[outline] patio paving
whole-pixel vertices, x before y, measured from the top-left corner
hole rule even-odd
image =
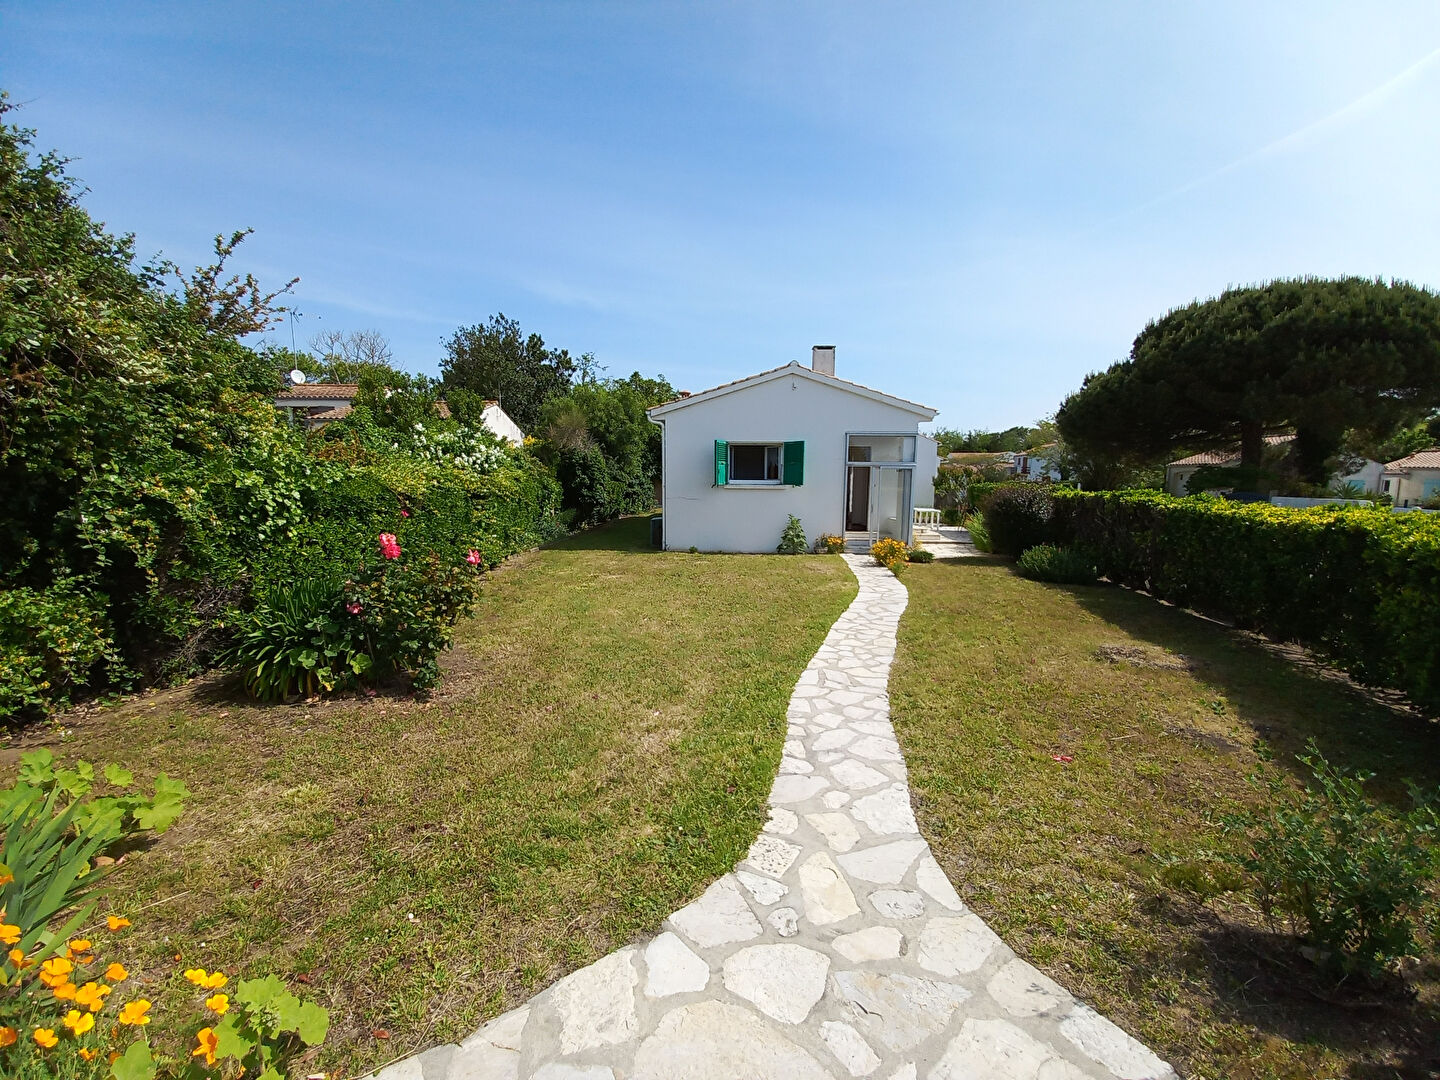
[[[947,559],[979,556],[983,554],[975,546],[968,530],[959,527],[938,525],[927,525],[915,527],[914,538],[916,545],[932,552],[937,559]]]
[[[1159,1080],[1176,1075],[1148,1049],[1018,957],[961,901],[915,825],[903,761],[889,718],[887,681],[907,592],[899,580],[864,556],[846,555],[860,590],[801,676],[790,702],[788,739],[770,797],[770,817],[743,862],[666,920],[659,936],[625,947],[570,975],[463,1040],[395,1063],[375,1074],[385,1080],[836,1080],[846,1077],[913,1080]]]

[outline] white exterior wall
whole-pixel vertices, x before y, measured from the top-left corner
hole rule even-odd
[[[1392,495],[1392,505],[1396,507],[1418,506],[1433,492],[1440,489],[1440,470],[1425,468],[1415,468],[1402,471],[1384,473],[1384,479],[1390,481],[1391,486],[1388,494]]]
[[[790,513],[801,519],[809,542],[822,532],[843,536],[848,433],[892,433],[916,436],[923,415],[810,379],[789,374],[685,405],[663,417],[664,428],[662,453],[664,536],[665,549],[740,552],[774,552]],[[714,486],[714,442],[718,439],[732,443],[804,441],[805,468],[802,486]],[[916,491],[926,483],[917,474]]]
[[[483,409],[481,419],[484,426],[497,437],[514,445],[519,445],[523,443],[525,437],[523,432],[498,404],[490,404]]]
[[[917,437],[916,448],[916,460],[917,466],[914,479],[914,489],[913,506],[931,508],[935,507],[934,484],[940,462],[938,443],[929,436],[922,434]]]

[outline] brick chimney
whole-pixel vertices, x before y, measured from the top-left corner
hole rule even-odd
[[[815,372],[831,376],[835,376],[835,361],[836,347],[832,345],[814,345],[812,349],[812,368]]]

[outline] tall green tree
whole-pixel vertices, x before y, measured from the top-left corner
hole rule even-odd
[[[498,401],[507,414],[527,433],[534,432],[541,422],[541,411],[547,401],[565,394],[577,376],[587,376],[594,371],[593,357],[573,358],[567,350],[548,348],[540,334],[524,334],[516,321],[501,314],[493,315],[488,322],[460,328],[444,343],[447,355],[442,362],[442,379],[447,392],[455,388]]]
[[[1378,439],[1423,417],[1440,405],[1440,296],[1408,283],[1348,277],[1332,280],[1310,278],[1275,281],[1262,286],[1230,289],[1215,299],[1192,303],[1149,324],[1136,338],[1129,358],[1089,377],[1064,403],[1055,418],[1063,438],[1077,451],[1108,460],[1152,463],[1175,451],[1241,446],[1241,468],[1258,476],[1267,434],[1292,430],[1296,435],[1295,463],[1301,479],[1323,484],[1327,466],[1351,430]]]

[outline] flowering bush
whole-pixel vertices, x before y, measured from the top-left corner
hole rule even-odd
[[[49,1078],[148,1080],[155,1077],[235,1077],[244,1073],[260,1080],[279,1080],[285,1061],[301,1048],[324,1040],[329,1014],[319,1006],[296,999],[274,977],[240,982],[232,995],[222,992],[230,981],[225,974],[196,968],[184,971],[200,1021],[160,1017],[178,1057],[154,1052],[146,1033],[155,1017],[152,1001],[135,987],[157,985],[158,974],[141,980],[117,960],[106,963],[94,938],[103,924],[91,921],[105,872],[97,865],[104,855],[142,830],[164,831],[182,812],[185,784],[158,777],[153,800],[127,792],[133,777],[113,764],[102,769],[105,781],[123,794],[86,796],[96,782],[94,768],[82,760],[71,769],[58,769],[49,750],[23,754],[18,783],[0,793],[0,826],[5,830],[0,863],[0,1075],[9,1080]],[[132,923],[114,912],[102,920],[106,935],[120,934]]]
[[[0,716],[24,713],[38,714],[68,704],[72,691],[98,677],[108,682],[125,682],[130,674],[114,642],[101,598],[85,594],[76,580],[63,580],[42,591],[23,588],[0,591]]]
[[[461,468],[479,475],[484,475],[501,466],[507,460],[507,453],[495,437],[483,428],[463,427],[428,429],[423,423],[418,422],[413,425],[408,448],[416,457],[434,464]]]
[[[835,554],[843,552],[845,544],[843,537],[830,534],[821,533],[814,541],[814,549],[816,553]]]
[[[877,564],[885,566],[898,576],[901,570],[908,561],[909,549],[905,543],[897,539],[885,538],[878,541],[871,546],[871,554]]]
[[[415,690],[430,690],[439,680],[438,654],[451,644],[454,623],[472,608],[477,597],[483,558],[477,549],[470,549],[462,562],[447,560],[434,551],[415,559],[406,558],[394,534],[378,534],[379,561],[368,560],[356,574],[342,583],[319,580],[302,581],[287,589],[275,588],[251,610],[234,618],[234,641],[224,658],[240,671],[247,692],[262,699],[277,700],[300,694],[311,696],[408,674]]]

